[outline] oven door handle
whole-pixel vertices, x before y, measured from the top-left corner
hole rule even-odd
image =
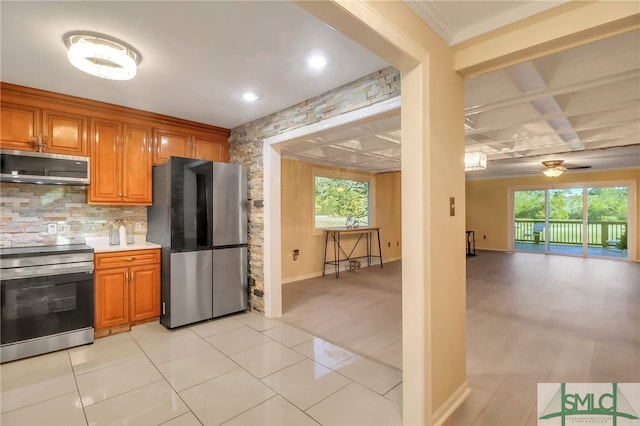
[[[70,263],[36,266],[2,269],[2,280],[27,278],[31,277],[50,276],[84,272],[88,273],[92,273],[94,269],[93,262],[78,262],[74,263]]]

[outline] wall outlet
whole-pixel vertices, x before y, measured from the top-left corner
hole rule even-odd
[[[391,247],[391,243],[389,241],[388,243],[388,247],[390,248]]]
[[[487,240],[486,239],[486,235],[483,235],[483,239]]]
[[[49,234],[57,234],[57,224],[55,223],[51,223],[47,225],[47,230]]]
[[[142,222],[135,222],[135,226],[134,231],[136,231],[140,232],[144,230]]]

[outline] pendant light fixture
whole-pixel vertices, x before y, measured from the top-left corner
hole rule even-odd
[[[90,32],[76,31],[65,34],[63,39],[68,51],[68,58],[71,64],[82,71],[100,78],[115,80],[129,80],[135,76],[137,67],[141,60],[141,54],[134,48],[126,43],[106,35]]]
[[[487,155],[483,152],[467,152],[464,156],[464,163],[465,171],[472,171],[483,170],[487,168]]]

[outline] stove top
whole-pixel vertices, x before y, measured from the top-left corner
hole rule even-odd
[[[40,255],[44,256],[49,255],[66,254],[94,252],[93,248],[83,244],[72,244],[70,245],[44,246],[16,247],[17,248],[0,248],[0,258],[6,258],[23,257],[27,256],[31,257]]]

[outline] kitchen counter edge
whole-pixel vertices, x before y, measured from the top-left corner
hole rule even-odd
[[[160,249],[162,246],[158,244],[147,242],[135,242],[126,246],[103,244],[92,244],[86,243],[94,249],[94,253],[115,252],[124,251],[141,250],[156,249]]]

